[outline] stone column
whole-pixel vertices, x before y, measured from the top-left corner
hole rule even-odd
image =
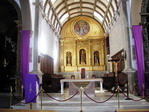
[[[135,80],[135,71],[132,67],[132,47],[131,43],[132,39],[132,29],[131,18],[130,9],[131,11],[130,4],[130,0],[122,0],[122,6],[124,15],[123,20],[125,26],[126,24],[125,29],[125,36],[126,38],[124,40],[125,45],[124,49],[126,52],[125,66],[124,73],[125,71],[128,75],[128,77],[130,88],[134,88],[133,87]]]
[[[21,43],[21,36],[22,24],[20,20],[16,20],[15,23],[17,24],[18,32],[17,45],[17,53],[16,51],[17,55],[17,59],[16,57],[17,61],[16,59],[17,67],[16,69],[17,73],[21,72],[20,71],[20,62],[21,62],[20,58],[20,54],[21,50],[20,52],[21,47],[20,49]],[[16,74],[18,75],[20,74]]]
[[[88,45],[88,65],[92,66],[90,65],[92,64],[91,61],[92,63],[91,55],[92,57],[91,46],[90,39],[88,42],[89,47]]]
[[[132,48],[131,44],[132,36],[132,31],[131,27],[132,29],[131,25],[132,26],[131,24],[130,9],[131,11],[130,6],[130,1],[128,0],[122,0],[122,7],[124,15],[123,18],[123,22],[125,23],[123,23],[125,26],[125,36],[126,38],[124,40],[125,45],[124,46],[125,48],[124,49],[126,52],[125,68],[124,72],[125,71],[132,71],[133,70],[132,67],[131,57],[132,53],[131,48]]]
[[[33,60],[33,71],[30,73],[37,74],[40,80],[40,85],[42,82],[42,76],[43,74],[40,70],[40,63],[38,66],[38,54],[39,56],[38,47],[39,34],[39,30],[40,24],[39,25],[40,19],[39,21],[40,15],[39,17],[40,11],[40,4],[39,0],[37,0],[32,4],[35,5],[35,10],[34,25],[34,29],[33,44],[32,48]]]
[[[59,71],[64,72],[64,40],[60,40],[60,52],[61,50],[60,55],[60,64],[61,70]]]
[[[33,71],[37,71],[38,69],[38,42],[39,36],[38,38],[39,30],[38,32],[39,24],[39,0],[35,0],[37,1],[32,4],[35,5],[35,11],[34,26],[34,30],[33,45]]]
[[[15,80],[16,85],[16,89],[19,89],[20,87],[20,75],[21,67],[20,69],[21,65],[21,56],[20,58],[21,52],[21,46],[20,48],[21,44],[21,36],[22,24],[20,20],[16,20],[15,22],[17,25],[18,32],[17,41],[17,46],[16,57],[17,55],[16,62],[16,73],[17,73],[15,77],[16,77],[16,82]]]

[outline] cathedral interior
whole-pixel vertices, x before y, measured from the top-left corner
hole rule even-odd
[[[131,89],[136,85],[137,95],[141,95],[140,90],[140,83],[142,80],[147,94],[149,94],[149,0],[1,0],[0,3],[0,65],[0,94],[5,93],[9,93],[11,90],[15,92],[24,84],[25,74],[35,74],[39,77],[41,86],[48,92],[54,92],[56,93],[60,91],[60,79],[72,79],[70,78],[78,79],[81,77],[88,78],[103,78],[105,83],[104,87],[109,89],[115,82],[111,81],[112,79],[105,80],[113,73],[125,73],[128,77],[128,82]],[[142,61],[142,65],[138,63],[137,50],[135,40],[135,36],[133,30],[133,26],[140,26],[141,30],[142,46],[142,52],[138,53],[143,56]],[[139,71],[138,64],[143,68],[142,72]],[[48,84],[53,85],[48,88]]]

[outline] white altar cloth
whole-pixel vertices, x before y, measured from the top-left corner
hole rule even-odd
[[[65,93],[64,92],[64,82],[100,82],[100,92],[103,93],[104,92],[103,87],[103,79],[101,78],[95,78],[93,79],[62,79],[60,80],[61,86],[61,94]]]

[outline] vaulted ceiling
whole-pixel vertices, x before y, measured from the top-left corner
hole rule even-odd
[[[104,27],[108,26],[115,14],[115,13],[118,9],[119,2],[122,0],[43,0],[43,13],[44,17],[48,20],[49,24],[53,24],[51,25],[58,31],[59,31],[65,22],[74,17],[79,16],[88,16],[95,19]]]

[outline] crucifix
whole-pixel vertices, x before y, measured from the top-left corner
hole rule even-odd
[[[115,90],[114,91],[117,89],[118,85],[118,64],[120,63],[123,58],[121,59],[111,59],[107,61],[113,62],[112,63],[114,66],[114,70],[115,84]]]

